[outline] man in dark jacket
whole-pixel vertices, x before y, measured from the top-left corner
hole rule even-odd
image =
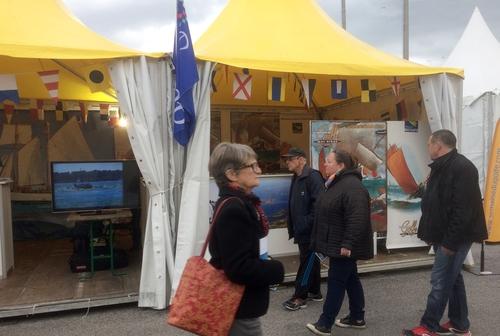
[[[296,278],[295,288],[295,292],[292,298],[282,303],[284,308],[293,311],[307,307],[306,302],[308,298],[315,301],[322,301],[323,299],[320,289],[320,266],[319,259],[314,255],[314,251],[310,250],[310,238],[312,230],[314,215],[314,206],[315,202],[323,188],[323,179],[320,173],[307,165],[305,152],[299,148],[291,148],[288,153],[282,156],[286,161],[287,167],[293,174],[289,195],[288,218],[288,225],[289,239],[294,238],[294,243],[298,244],[300,263]]]
[[[370,219],[370,199],[368,191],[361,182],[362,177],[349,153],[339,150],[327,156],[325,166],[326,172],[329,177],[326,183],[326,191],[321,194],[316,204],[315,221],[313,230],[311,247],[316,251],[330,257],[330,264],[328,278],[328,289],[322,313],[317,322],[307,324],[307,328],[316,335],[330,335],[333,324],[339,327],[361,329],[367,327],[364,319],[365,307],[364,292],[357,271],[357,260],[364,259],[369,259],[373,257],[372,230]],[[349,316],[335,320],[341,308],[346,291],[349,299]]]
[[[456,136],[450,130],[438,130],[432,134],[428,142],[428,151],[433,162],[429,165],[431,169],[426,188],[422,201],[422,215],[418,230],[418,237],[427,243],[432,245],[436,255],[431,275],[431,291],[428,297],[426,309],[418,326],[410,330],[403,330],[403,336],[440,335],[470,335],[466,295],[464,281],[461,272],[462,265],[473,242],[480,242],[487,238],[487,232],[476,167],[465,157],[456,151]],[[449,321],[440,326],[440,321],[444,313],[447,303]]]

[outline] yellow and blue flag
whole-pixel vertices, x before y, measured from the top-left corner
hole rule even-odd
[[[183,146],[187,145],[195,129],[195,111],[192,91],[195,84],[199,79],[187,18],[186,12],[182,0],[177,0],[177,18],[176,33],[173,54],[173,63],[175,67],[175,76],[176,82],[174,102],[173,123],[173,135],[177,142]]]

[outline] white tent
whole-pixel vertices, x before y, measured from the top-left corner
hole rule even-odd
[[[489,151],[496,121],[500,116],[500,44],[488,27],[478,8],[476,7],[460,39],[445,62],[445,66],[457,66],[465,69],[465,78],[463,86],[464,103],[462,117],[460,150],[478,167],[481,188],[483,189],[485,177],[488,165]]]

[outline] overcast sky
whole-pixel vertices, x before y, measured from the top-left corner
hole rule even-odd
[[[175,14],[175,0],[62,0],[72,13],[93,30],[120,44],[144,51],[172,51]],[[478,6],[488,25],[497,39],[500,40],[500,11],[499,0],[410,0],[410,60],[429,65],[439,65],[444,62],[461,35],[473,11],[474,7]],[[380,49],[402,57],[402,16],[403,0],[346,0],[347,8],[347,30],[358,38]],[[193,41],[196,40],[218,15],[228,0],[184,0]],[[340,25],[341,21],[341,0],[317,0],[321,7]]]

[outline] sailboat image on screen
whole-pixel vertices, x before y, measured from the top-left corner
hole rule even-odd
[[[418,184],[415,179],[408,165],[402,148],[394,144],[389,147],[387,154],[387,168],[397,184],[396,186],[392,185],[388,185],[391,190],[389,202],[394,206],[403,208],[410,207],[419,207],[424,187],[423,183]]]

